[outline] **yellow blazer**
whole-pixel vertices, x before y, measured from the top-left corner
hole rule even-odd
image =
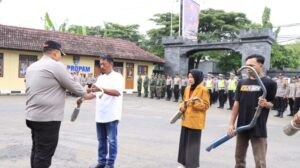
[[[200,101],[190,102],[186,103],[186,109],[183,116],[182,122],[182,126],[193,129],[199,129],[201,130],[205,128],[206,112],[209,109],[210,105],[210,98],[208,90],[201,84],[199,84],[194,90],[194,91],[191,97],[198,97],[202,100],[202,104]],[[184,105],[184,101],[188,100],[189,99],[190,90],[190,86],[187,86],[185,90],[184,95],[183,102],[180,103],[180,107],[181,109]]]

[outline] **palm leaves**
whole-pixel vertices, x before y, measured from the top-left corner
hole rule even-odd
[[[85,35],[87,34],[86,27],[87,26],[73,26],[67,27],[68,21],[68,19],[64,19],[66,20],[60,25],[58,29],[57,30],[57,26],[55,26],[48,13],[48,12],[45,13],[45,17],[43,19],[45,22],[45,26],[44,24],[45,30],[52,31],[67,32],[79,34]]]

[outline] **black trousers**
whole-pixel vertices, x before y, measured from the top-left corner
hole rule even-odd
[[[213,92],[213,103],[216,103],[218,99],[218,93],[215,89]]]
[[[60,121],[43,122],[39,122],[26,120],[26,125],[31,129],[32,137],[32,141],[31,162],[31,168],[46,168],[50,167],[51,163],[52,157],[54,154],[57,146],[59,135],[59,131],[61,123]]]
[[[295,99],[294,106],[294,112],[297,113],[299,111],[300,107],[300,97],[296,97]]]
[[[290,108],[290,114],[293,115],[295,114],[294,107],[294,99],[293,98],[289,98],[288,101]]]
[[[219,107],[224,107],[225,101],[225,90],[221,89],[223,90],[219,90],[218,94],[219,98]]]
[[[166,88],[167,92],[167,99],[170,100],[172,96],[172,94],[171,85],[167,85],[167,90]]]
[[[235,92],[231,90],[229,90],[228,93],[229,107],[231,110],[233,108],[234,100]]]
[[[210,97],[210,105],[214,104],[213,103],[213,93],[211,89],[208,89]]]
[[[201,134],[201,130],[192,129],[184,127],[182,127],[181,130],[180,141],[179,145],[178,162],[187,168],[198,168],[200,165],[199,161],[200,155]]]
[[[286,107],[286,99],[285,99],[282,97],[277,97],[277,102],[278,104],[277,109],[279,113],[283,113],[285,111]]]
[[[179,98],[179,85],[174,85],[174,97],[177,102]]]

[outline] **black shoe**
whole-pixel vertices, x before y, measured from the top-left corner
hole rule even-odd
[[[279,117],[282,118],[283,118],[283,112],[281,112]]]
[[[103,168],[114,168],[114,166],[111,166],[107,165]]]
[[[276,115],[273,116],[275,117],[279,117],[280,115],[279,111]]]
[[[286,116],[293,116],[293,114],[289,114]]]
[[[178,100],[174,100],[173,102],[178,102]]]
[[[232,110],[232,108],[227,108],[227,110]]]
[[[105,168],[105,165],[99,164],[98,164],[94,166],[90,166],[89,168]]]

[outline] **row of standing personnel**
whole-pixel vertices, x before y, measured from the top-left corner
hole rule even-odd
[[[225,104],[228,98],[229,103],[229,107],[228,110],[232,110],[232,109],[234,102],[234,98],[237,85],[238,81],[237,82],[237,77],[232,73],[231,72],[230,77],[228,80],[225,79],[223,74],[219,74],[218,77],[216,77],[210,74],[207,75],[207,77],[204,81],[204,86],[208,89],[210,96],[210,103],[213,104],[219,101],[219,106],[217,107],[223,109]]]
[[[142,86],[144,90],[144,97],[157,98],[157,99],[166,98],[167,102],[171,100],[174,94],[174,102],[178,102],[179,97],[183,97],[184,90],[188,84],[188,80],[186,76],[181,77],[177,74],[174,78],[168,74],[167,77],[164,75],[153,75],[150,79],[146,75],[143,79],[140,75],[137,82],[137,89],[139,98],[142,96]],[[219,99],[219,108],[224,108],[224,103],[225,105],[228,96],[230,107],[227,109],[232,109],[233,104],[234,100],[234,96],[237,84],[237,80],[234,74],[231,74],[229,80],[224,80],[224,75],[220,74],[218,78],[211,76],[213,75],[208,74],[206,79],[203,81],[203,85],[209,90],[210,96],[210,100],[211,104],[216,103]],[[150,95],[148,95],[149,91],[150,86]]]
[[[186,76],[179,77],[181,76],[175,74],[175,78],[170,75],[165,75],[157,74],[159,75],[154,75],[150,78],[147,76],[144,77],[144,80],[140,74],[137,81],[137,86],[138,96],[141,97],[142,95],[142,86],[144,90],[144,97],[147,97],[161,99],[166,97],[166,100],[169,101],[172,99],[173,93],[174,95],[174,102],[178,102],[179,101],[179,97],[182,97],[185,89],[188,84],[188,80]]]
[[[292,78],[290,82],[285,78],[284,74],[279,74],[278,80],[276,81],[277,83],[277,88],[276,97],[274,105],[274,109],[277,110],[277,114],[274,116],[277,117],[283,118],[283,114],[286,110],[289,105],[290,108],[290,114],[288,114],[288,116],[292,116],[299,110],[300,106],[300,78],[298,77],[299,78],[296,77]]]

